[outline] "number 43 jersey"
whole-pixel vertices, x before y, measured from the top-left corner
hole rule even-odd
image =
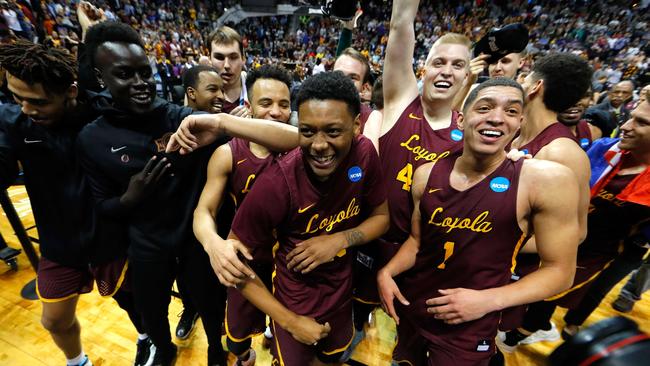
[[[413,207],[410,192],[413,174],[418,167],[426,163],[433,162],[457,155],[463,148],[463,133],[458,129],[456,112],[453,113],[450,126],[443,129],[433,130],[425,118],[421,99],[419,95],[409,104],[393,127],[379,139],[379,155],[383,162],[384,174],[387,184],[390,215],[390,229],[384,236],[385,242],[394,243],[391,257],[396,253],[402,243],[407,239],[410,232],[411,218]]]
[[[484,339],[493,339],[499,320],[499,312],[488,314],[480,319],[458,325],[447,325],[426,312],[426,300],[441,296],[439,289],[465,288],[478,290],[503,286],[508,284],[515,254],[524,241],[525,237],[518,225],[516,207],[519,178],[523,161],[515,162],[507,159],[490,175],[465,191],[459,191],[450,186],[450,177],[456,158],[442,160],[434,165],[420,201],[421,229],[420,246],[414,267],[403,275],[402,292],[410,302],[407,318],[413,316],[426,332],[440,335],[449,334],[478,336],[482,335]]]

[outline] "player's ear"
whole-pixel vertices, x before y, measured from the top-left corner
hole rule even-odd
[[[540,78],[539,80],[535,81],[535,82],[531,88],[529,89],[527,97],[528,100],[532,99],[537,96],[542,94],[544,89],[544,80]]]
[[[189,87],[186,89],[186,93],[189,100],[195,101],[196,99],[196,92],[194,88],[193,87]]]
[[[459,130],[464,130],[464,117],[463,113],[459,111],[457,117],[457,125]]]
[[[360,127],[360,114],[357,114],[353,122],[353,127],[354,135],[355,137],[361,134]]]
[[[67,100],[72,100],[77,98],[79,90],[78,87],[77,82],[73,82],[68,88],[65,93],[65,95]]]

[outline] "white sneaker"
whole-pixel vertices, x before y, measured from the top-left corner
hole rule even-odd
[[[495,342],[500,351],[504,353],[508,353],[509,354],[514,353],[517,348],[517,345],[513,346],[510,346],[504,343],[506,338],[506,332],[500,331],[499,330],[495,339]]]
[[[546,341],[552,342],[553,341],[558,341],[560,338],[560,334],[555,324],[551,320],[551,326],[552,326],[550,330],[539,330],[522,340],[518,343],[526,345],[539,342]]]

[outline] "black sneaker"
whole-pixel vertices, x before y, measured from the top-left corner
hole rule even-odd
[[[137,345],[137,350],[135,359],[134,366],[149,366],[152,364],[154,356],[156,352],[156,348],[150,338],[147,338],[142,340],[138,340]]]
[[[181,340],[185,340],[189,337],[193,330],[197,319],[198,319],[198,313],[194,311],[189,311],[186,309],[184,309],[180,316],[180,319],[175,332],[177,338]]]
[[[173,366],[175,363],[177,351],[177,345],[171,344],[167,350],[157,349],[153,358],[152,366]]]

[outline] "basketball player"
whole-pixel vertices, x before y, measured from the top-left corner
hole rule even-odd
[[[245,57],[244,48],[241,37],[235,30],[227,26],[221,26],[209,35],[210,55],[212,64],[217,70],[223,81],[223,89],[225,97],[222,111],[236,116],[245,117],[251,116],[246,104],[248,101],[245,81],[246,73],[243,69],[245,65]]]
[[[354,48],[348,46],[337,58],[333,67],[333,71],[341,71],[352,80],[360,95],[369,94],[372,89],[372,77],[369,63],[367,58]],[[362,134],[367,120],[372,111],[371,107],[364,103],[361,103],[360,124],[360,130]]]
[[[139,35],[131,28],[121,23],[104,22],[91,27],[86,37],[89,56],[101,84],[106,86],[108,90],[93,97],[94,107],[101,112],[102,116],[84,128],[79,136],[78,143],[82,165],[88,176],[96,205],[101,214],[122,219],[129,232],[129,259],[137,308],[142,310],[145,327],[157,348],[154,364],[166,365],[173,364],[177,348],[171,341],[167,316],[171,286],[177,271],[175,257],[193,241],[190,220],[205,178],[205,167],[212,150],[203,148],[199,153],[186,156],[163,153],[168,140],[184,118],[192,113],[191,109],[177,106],[155,97],[155,82]],[[250,138],[275,148],[288,149],[286,142],[295,136],[295,129],[279,128],[273,123],[221,115],[201,115],[193,118],[216,120],[215,126],[222,136],[226,133]],[[225,355],[221,349],[220,334],[209,335],[208,365],[225,364]],[[206,317],[217,312],[204,311],[203,305],[208,302],[194,302],[204,322],[211,323]],[[195,283],[190,290],[192,296],[210,296],[202,291],[205,283]],[[209,260],[205,257],[205,268],[210,269]]]
[[[183,86],[188,102],[187,106],[196,111],[202,111],[210,113],[219,113],[223,111],[224,98],[223,85],[223,81],[216,70],[210,66],[199,65],[185,71],[183,75]]]
[[[600,129],[590,123],[596,118],[600,119],[601,113],[597,112],[598,110],[593,108],[589,108],[593,94],[590,90],[588,93],[575,104],[562,112],[558,114],[558,121],[560,122],[569,128],[583,150],[588,150],[593,141],[600,138]],[[586,114],[588,110],[590,114]]]
[[[241,278],[252,274],[237,256],[238,251],[247,252],[246,247],[234,247],[232,241],[226,241],[219,236],[216,229],[215,217],[223,200],[232,197],[236,206],[241,205],[246,195],[252,188],[256,178],[270,165],[275,157],[268,149],[258,144],[241,139],[235,138],[215,150],[208,164],[207,180],[194,213],[194,233],[209,256],[214,270],[222,284],[228,287],[225,329],[228,349],[238,357],[237,365],[250,366],[255,363],[256,356],[251,347],[251,338],[264,331],[266,316],[242,297],[240,292],[233,287],[236,283],[231,278]],[[290,93],[291,77],[285,69],[277,66],[266,65],[249,72],[246,82],[253,117],[285,123],[290,120]],[[269,263],[257,268],[261,278],[269,284],[271,276],[271,265],[269,257]]]
[[[371,142],[358,134],[359,118],[359,95],[352,82],[339,71],[315,74],[304,82],[297,96],[300,147],[267,168],[238,210],[234,221],[231,237],[247,245],[253,257],[252,266],[268,258],[272,245],[277,241],[279,246],[274,256],[275,272],[272,295],[257,276],[249,277],[238,287],[244,296],[273,319],[274,361],[286,366],[336,364],[353,337],[352,312],[352,262],[351,247],[376,239],[387,229],[388,213],[379,159]]]
[[[630,119],[621,126],[622,135],[621,139],[604,139],[597,142],[589,153],[594,173],[592,180],[592,195],[589,209],[587,239],[579,246],[576,275],[571,289],[551,299],[530,305],[523,322],[522,330],[509,332],[506,338],[505,347],[506,351],[513,351],[517,344],[528,344],[544,340],[559,340],[559,333],[550,319],[557,305],[571,309],[565,317],[568,329],[564,328],[567,335],[575,334],[577,329],[609,290],[611,286],[605,291],[599,291],[600,300],[594,301],[586,295],[601,275],[607,275],[615,268],[619,267],[620,274],[615,281],[608,281],[613,285],[619,281],[640,263],[647,249],[634,243],[633,237],[638,227],[647,222],[650,215],[650,202],[646,197],[644,202],[640,200],[643,184],[643,173],[647,177],[650,160],[650,103],[644,102],[632,111]],[[626,151],[618,159],[605,163],[611,167],[609,173],[601,175],[597,163],[615,151]],[[593,303],[594,307],[585,312],[582,303]],[[613,149],[600,147],[613,145]]]
[[[5,189],[12,184],[18,171],[17,161],[20,161],[25,177],[25,183],[39,233],[41,257],[37,274],[37,293],[42,303],[41,323],[67,358],[67,365],[93,365],[82,349],[80,334],[80,324],[75,314],[79,296],[92,290],[94,277],[101,296],[113,296],[120,306],[126,310],[139,333],[138,349],[135,365],[145,365],[155,349],[144,330],[140,317],[135,310],[131,293],[120,290],[126,269],[125,255],[117,230],[104,237],[110,229],[95,220],[86,180],[80,173],[75,156],[75,140],[80,129],[94,117],[86,107],[77,102],[77,64],[71,56],[58,49],[51,49],[22,40],[0,47],[0,62],[6,71],[8,87],[16,104],[2,105],[0,111],[0,188]]]
[[[545,298],[566,289],[570,284],[575,268],[575,254],[578,242],[578,223],[575,215],[578,191],[574,175],[568,168],[556,163],[532,159],[516,162],[506,159],[505,147],[520,126],[524,105],[523,89],[512,79],[498,78],[482,83],[470,93],[458,122],[464,133],[464,148],[461,157],[440,160],[420,167],[415,174],[412,194],[415,204],[410,236],[390,262],[378,273],[378,282],[384,308],[398,323],[398,343],[393,354],[394,362],[405,365],[487,365],[495,350],[494,342],[501,310],[511,306]],[[508,284],[514,256],[534,226],[542,265],[538,270],[516,283]],[[393,278],[401,274],[401,293]]]

